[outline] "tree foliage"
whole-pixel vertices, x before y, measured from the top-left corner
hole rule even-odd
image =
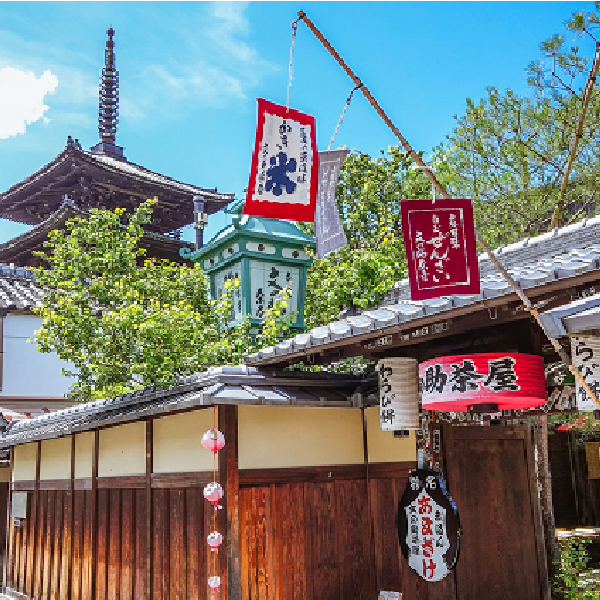
[[[220,299],[211,302],[207,278],[198,264],[191,267],[162,260],[142,260],[145,250],[139,247],[144,225],[150,221],[154,200],[141,204],[127,220],[123,209],[91,211],[89,219],[77,218],[67,223],[67,229],[52,232],[46,246],[50,248],[49,253],[37,253],[49,263],[49,268],[34,269],[37,283],[44,288],[44,303],[37,311],[44,321],[35,339],[41,352],[55,352],[62,359],[70,362],[74,368],[66,373],[77,378],[70,395],[76,398],[85,399],[115,395],[150,385],[171,385],[180,377],[217,365],[242,363],[245,354],[254,348],[272,344],[284,334],[291,317],[284,321],[280,316],[290,293],[286,289],[266,314],[263,332],[256,338],[250,337],[250,323],[245,319],[232,328],[226,325],[231,308],[234,288],[240,281],[228,282],[229,291]]]
[[[596,42],[595,30],[599,22],[597,12],[586,14],[580,12],[574,14],[567,26],[568,32],[581,35],[583,46],[567,47],[564,36],[554,36],[541,44],[542,58],[530,64],[528,71],[532,95],[523,97],[509,89],[504,92],[492,87],[488,89],[487,96],[479,101],[467,99],[466,113],[457,119],[457,125],[445,143],[433,150],[439,163],[444,163],[450,176],[449,183],[452,194],[473,197],[476,224],[487,242],[494,246],[537,234],[547,229],[559,196],[559,190],[582,106],[582,88],[586,83]],[[557,224],[566,224],[593,212],[600,175],[600,92],[594,87],[568,186],[561,218]]]

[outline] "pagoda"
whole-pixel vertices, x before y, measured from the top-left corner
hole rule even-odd
[[[33,256],[31,251],[42,250],[51,230],[64,228],[67,221],[77,215],[88,215],[90,209],[114,209],[119,206],[130,212],[148,198],[158,197],[151,223],[147,225],[140,245],[146,249],[146,258],[164,258],[181,262],[180,248],[194,249],[194,245],[180,240],[181,228],[194,222],[194,199],[202,199],[204,215],[213,214],[234,200],[234,195],[219,193],[216,188],[208,189],[184,183],[151,171],[126,159],[123,150],[116,142],[118,119],[119,74],[116,68],[114,48],[114,30],[109,28],[105,54],[105,63],[100,81],[99,104],[99,142],[88,151],[84,150],[78,140],[68,136],[66,146],[53,160],[25,179],[0,194],[0,217],[33,226],[31,230],[0,245],[0,263],[11,263],[20,267],[40,265],[40,259]]]

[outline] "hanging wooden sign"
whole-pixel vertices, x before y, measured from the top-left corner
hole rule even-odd
[[[412,300],[423,300],[436,297],[452,295],[474,295],[480,292],[479,266],[476,250],[473,216],[471,201],[467,199],[444,199],[435,201],[431,200],[401,200],[400,204],[402,220],[402,228],[407,256],[409,281]]]
[[[422,394],[422,405],[424,409],[445,412],[461,412],[473,409],[483,412],[495,412],[499,410],[517,409],[543,405],[546,401],[544,362],[542,357],[518,353],[485,353],[477,354],[442,357],[423,362],[419,366],[419,375]]]
[[[571,337],[572,362],[595,393],[597,397],[600,396],[600,339],[589,337]],[[576,383],[577,410],[581,412],[588,412],[596,410],[597,407],[593,400],[587,395],[584,388],[578,383]]]
[[[293,109],[278,105],[263,99],[258,99],[258,122],[246,202],[243,213],[262,217],[314,222],[318,183],[318,156],[316,140],[316,123],[315,118]]]
[[[409,565],[413,569],[424,579],[431,582],[438,581],[447,576],[457,563],[460,545],[460,522],[456,505],[448,493],[442,478],[438,473],[429,469],[418,469],[410,473],[405,491],[399,503],[398,512],[398,531],[401,550]]]

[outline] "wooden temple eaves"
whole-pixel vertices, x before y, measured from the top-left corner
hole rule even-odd
[[[216,191],[180,182],[149,170],[125,159],[83,150],[78,142],[69,138],[66,148],[49,163],[22,181],[16,184],[0,195],[0,217],[31,225],[37,225],[48,219],[61,205],[66,194],[82,209],[122,207],[131,210],[145,199],[157,196],[159,201],[154,210],[152,228],[159,233],[173,231],[193,222],[193,196],[202,195],[205,201],[205,212],[212,214],[223,208],[234,199],[233,194],[223,194]]]
[[[51,231],[58,229],[65,229],[67,221],[76,217],[89,218],[89,212],[78,208],[72,203],[65,202],[47,219],[26,232],[0,245],[0,263],[17,265],[21,267],[30,267],[39,266],[43,263],[42,259],[33,255],[33,251],[48,251],[44,246]],[[138,243],[140,247],[146,249],[146,253],[143,258],[154,258],[167,259],[173,262],[191,264],[191,262],[181,258],[180,253],[181,248],[194,250],[194,243],[187,242],[168,235],[146,231]]]

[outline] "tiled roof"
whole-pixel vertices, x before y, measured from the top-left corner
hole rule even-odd
[[[311,348],[321,349],[342,339],[380,330],[391,325],[406,324],[413,320],[474,304],[478,302],[512,294],[513,290],[495,268],[486,255],[480,255],[481,293],[475,296],[454,296],[421,301],[411,301],[408,279],[397,282],[378,307],[355,316],[350,316],[304,333],[248,356],[245,362],[258,365],[265,361],[305,351]],[[600,269],[600,217],[594,217],[534,238],[529,238],[508,246],[496,249],[494,253],[523,290],[540,287],[550,283]]]
[[[579,299],[562,306],[549,310],[540,316],[541,319],[547,331],[554,337],[558,337],[570,334],[581,333],[593,329],[600,329],[600,294],[596,294],[580,299]]]
[[[0,308],[10,310],[18,310],[29,309],[41,305],[42,291],[39,287],[35,285],[33,278],[33,273],[27,268],[16,267],[11,265],[0,264]]]
[[[203,195],[212,200],[220,200],[228,203],[234,200],[234,194],[228,194],[218,193],[216,189],[207,189],[177,181],[169,177],[156,173],[127,160],[120,160],[107,155],[99,154],[82,150],[81,152],[89,159],[93,162],[99,163],[102,167],[138,178],[144,179],[154,184],[170,187],[178,190],[196,195]]]
[[[31,441],[57,437],[68,434],[131,421],[150,416],[159,416],[191,408],[222,404],[241,404],[353,406],[358,404],[354,395],[357,390],[369,392],[376,387],[376,381],[358,376],[339,375],[327,373],[303,373],[302,380],[293,372],[274,373],[244,366],[212,368],[205,372],[182,379],[181,384],[165,389],[147,389],[117,397],[80,404],[39,417],[11,423],[6,433],[0,440],[0,448]],[[369,396],[368,400],[374,404],[377,398]]]

